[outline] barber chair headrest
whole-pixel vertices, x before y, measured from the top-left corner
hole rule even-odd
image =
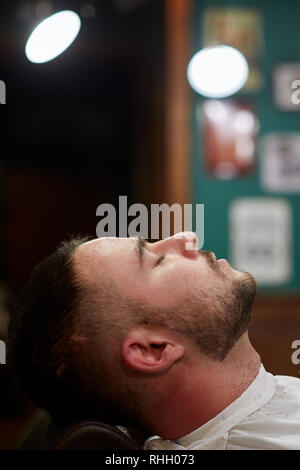
[[[48,413],[38,410],[26,425],[18,439],[15,448],[18,450],[112,450],[117,451],[130,450],[141,450],[142,446],[131,438],[117,427],[95,420],[81,421],[64,427],[55,425]]]

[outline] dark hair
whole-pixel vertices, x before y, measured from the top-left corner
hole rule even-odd
[[[72,367],[74,356],[72,349],[72,344],[69,340],[74,331],[78,318],[78,306],[80,295],[80,288],[76,280],[72,255],[77,247],[89,239],[85,237],[76,237],[62,243],[55,252],[42,261],[35,267],[29,280],[16,302],[11,317],[8,328],[7,362],[12,368],[21,386],[38,406],[47,410],[56,421],[70,421],[85,414],[85,400],[79,398],[81,394],[80,380],[73,371],[77,368]],[[68,363],[67,374],[57,373],[66,361]]]

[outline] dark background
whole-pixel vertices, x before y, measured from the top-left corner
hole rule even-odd
[[[151,158],[154,141],[161,138],[159,120],[159,88],[162,78],[164,21],[163,16],[164,2],[139,0],[98,1],[93,3],[96,11],[96,17],[82,19],[82,27],[78,37],[68,50],[53,61],[43,64],[32,64],[25,57],[24,48],[32,27],[40,20],[35,11],[36,2],[1,1],[0,10],[0,76],[7,86],[7,105],[1,108],[1,142],[0,153],[1,177],[2,227],[0,240],[2,247],[0,268],[2,277],[15,294],[21,288],[34,264],[54,249],[62,239],[71,234],[86,234],[96,237],[96,207],[104,202],[113,204],[117,207],[119,195],[128,195],[128,205],[134,202],[147,202],[151,200]],[[52,1],[52,12],[69,8],[79,13],[85,1]],[[146,173],[148,184],[144,183]]]

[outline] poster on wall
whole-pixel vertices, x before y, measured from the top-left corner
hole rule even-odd
[[[300,62],[295,63],[285,63],[277,65],[274,69],[273,74],[274,100],[277,108],[283,111],[300,111]]]
[[[230,258],[233,268],[238,270],[250,272],[255,278],[259,285],[280,285],[285,284],[291,280],[293,268],[292,261],[292,215],[290,205],[285,199],[255,198],[240,198],[232,203],[229,210],[230,234]]]
[[[203,104],[199,105],[202,113],[201,115],[204,147],[204,153],[205,167],[207,172],[217,178],[222,179],[232,179],[251,174],[255,164],[256,146],[256,138],[259,126],[257,118],[252,105],[244,102],[243,103],[227,100],[206,100]]]
[[[300,133],[271,133],[264,137],[261,144],[261,183],[264,190],[270,192],[293,193],[300,193]]]
[[[260,90],[263,85],[263,74],[261,68],[261,63],[264,46],[263,18],[260,9],[249,8],[209,7],[205,11],[203,17],[203,47],[215,46],[217,44],[225,44],[236,48],[244,55],[248,62],[249,66],[249,78],[242,91],[254,92]]]

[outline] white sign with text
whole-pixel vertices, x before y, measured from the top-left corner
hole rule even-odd
[[[292,215],[289,203],[285,199],[257,198],[241,198],[234,202],[230,208],[230,244],[231,260],[232,264],[235,269],[250,272],[260,285],[274,285],[285,284],[291,279],[292,273]]]
[[[267,191],[271,192],[294,193],[300,193],[300,133],[272,133],[265,136],[262,142],[261,153],[261,180],[263,188]]]

